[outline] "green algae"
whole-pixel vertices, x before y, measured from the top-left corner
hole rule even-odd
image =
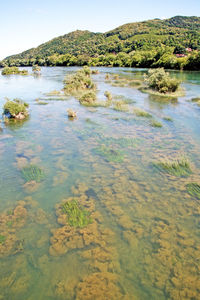
[[[35,181],[39,183],[40,181],[44,179],[45,175],[43,170],[39,167],[35,165],[30,164],[30,165],[27,166],[22,169],[22,176],[23,178],[26,182]]]
[[[173,175],[179,177],[187,177],[192,173],[189,161],[185,158],[181,158],[174,161],[172,161],[164,160],[153,164],[157,169],[163,172],[163,171],[171,175]]]
[[[124,154],[119,150],[107,147],[106,148],[105,144],[94,149],[94,153],[99,155],[100,156],[104,157],[107,161],[112,162],[119,162],[117,163],[123,162],[124,158]]]
[[[75,200],[70,200],[72,201],[68,201],[63,204],[62,205],[62,210],[67,216],[67,220],[69,225],[73,227],[78,227],[82,228],[93,222],[92,218],[90,217],[90,213]]]
[[[188,184],[187,183],[186,188],[188,193],[192,196],[200,200],[200,184],[193,182]]]

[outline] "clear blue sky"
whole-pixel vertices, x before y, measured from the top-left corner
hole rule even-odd
[[[69,0],[5,0],[1,0],[0,9],[1,13],[0,18],[0,39],[1,43],[0,50],[0,59],[12,54],[15,54],[36,46],[57,36],[62,35],[77,29],[85,29],[96,32],[104,32],[113,29],[118,26],[130,22],[141,21],[149,19],[158,18],[165,19],[176,15],[195,16],[200,16],[200,0],[136,0]]]

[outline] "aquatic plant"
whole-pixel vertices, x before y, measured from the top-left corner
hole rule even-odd
[[[30,106],[25,102],[24,102],[19,99],[15,99],[12,101],[8,99],[6,103],[4,105],[3,110],[3,114],[8,118],[23,119],[28,116],[28,113],[27,108]]]
[[[93,105],[96,100],[96,93],[92,91],[88,91],[86,92],[79,98],[79,102],[83,105],[88,106]]]
[[[199,102],[200,101],[200,97],[194,97],[196,98],[192,98],[191,101],[194,102]]]
[[[90,217],[90,213],[83,207],[75,200],[70,200],[72,201],[68,201],[63,204],[62,205],[62,209],[63,213],[65,213],[67,217],[68,224],[73,227],[84,227],[93,222],[92,218]]]
[[[68,112],[68,116],[69,118],[73,118],[77,117],[77,113],[71,109],[68,109],[67,112]]]
[[[165,160],[153,164],[156,168],[169,174],[172,175],[179,177],[186,177],[190,175],[192,173],[189,161],[185,158],[184,157],[173,161]]]
[[[162,118],[166,121],[174,122],[172,121],[174,120],[170,117],[166,116]]]
[[[163,126],[162,123],[155,120],[152,120],[151,125],[152,127],[161,128]]]
[[[114,102],[113,109],[117,111],[122,111],[127,112],[129,109],[128,105],[122,100],[120,101],[118,101]]]
[[[136,116],[141,117],[151,118],[153,116],[151,114],[143,110],[138,108],[134,108],[134,110],[133,110],[136,115]]]
[[[6,242],[6,237],[4,235],[0,235],[0,244],[4,244],[5,240]]]
[[[32,71],[36,74],[40,73],[41,69],[41,67],[37,65],[33,65],[32,67]]]
[[[43,178],[44,180],[45,175],[43,170],[39,167],[35,165],[31,164],[23,168],[21,172],[22,172],[22,176],[26,182],[34,181],[36,182],[40,182]]]
[[[20,74],[21,75],[28,75],[28,71],[26,70],[19,70],[19,68],[14,66],[15,67],[6,67],[2,70],[1,74],[4,75]]]
[[[76,73],[70,76],[67,76],[64,81],[64,91],[66,94],[75,95],[79,92],[87,90],[96,90],[96,86],[92,80],[90,75],[91,73],[91,71],[89,67],[84,67],[76,72]]]
[[[179,80],[170,77],[169,73],[164,70],[164,68],[160,68],[156,69],[150,69],[144,78],[149,88],[164,94],[167,93],[172,93],[176,92],[180,84]]]
[[[111,101],[112,99],[112,95],[109,91],[105,91],[105,93],[104,94],[108,101]]]
[[[186,187],[187,190],[190,195],[194,197],[199,199],[200,201],[200,184],[192,182],[192,183],[187,184]]]
[[[94,149],[95,154],[97,154],[105,158],[107,161],[112,162],[123,162],[124,158],[124,156],[122,152],[116,149],[110,148],[103,145],[101,146],[100,146]]]
[[[99,70],[94,70],[94,69],[90,72],[94,75],[96,75],[100,73]]]

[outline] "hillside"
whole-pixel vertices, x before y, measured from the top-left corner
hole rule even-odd
[[[155,65],[160,59],[163,54],[173,55],[177,62],[175,54],[181,54],[186,55],[186,48],[190,48],[194,51],[195,55],[199,55],[195,51],[200,50],[200,17],[191,17],[177,16],[172,18],[163,20],[157,19],[146,21],[126,24],[108,32],[104,33],[94,33],[87,31],[82,31],[78,30],[62,36],[53,39],[35,48],[30,49],[20,54],[8,57],[0,64],[15,65],[31,65],[35,64],[46,65],[82,65],[86,64],[95,65],[99,65],[150,66]],[[173,62],[172,66],[165,67],[181,68],[180,64]]]

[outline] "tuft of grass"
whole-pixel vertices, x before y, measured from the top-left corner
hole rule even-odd
[[[151,126],[157,128],[161,128],[163,126],[162,123],[159,122],[155,120],[154,119],[151,123]]]
[[[95,154],[97,154],[105,158],[107,161],[112,162],[123,162],[124,158],[124,156],[122,152],[118,150],[104,146],[103,144],[102,146],[100,146],[94,149]]]
[[[186,185],[187,192],[192,196],[200,200],[200,184],[196,183],[192,182],[194,183],[190,183]]]
[[[27,182],[34,181],[39,182],[43,180],[45,176],[44,171],[39,167],[35,165],[30,164],[30,165],[27,166],[23,168],[21,172],[22,172],[22,176],[25,181]]]
[[[15,67],[4,67],[4,69],[3,69],[1,74],[4,75],[11,75],[15,74],[24,75],[28,75],[28,71],[26,70],[19,70],[19,68],[14,66]]]
[[[78,227],[82,228],[93,222],[92,218],[90,217],[90,213],[86,210],[75,200],[70,200],[72,201],[68,201],[63,204],[62,205],[62,210],[65,215],[66,213],[68,224],[73,227]]]
[[[173,175],[179,177],[187,177],[192,173],[189,161],[185,158],[181,158],[174,161],[165,160],[152,164],[160,171],[165,172],[171,175]]]
[[[151,118],[153,116],[151,114],[143,110],[138,108],[134,108],[134,110],[133,110],[136,116],[141,117]]]
[[[89,91],[85,92],[79,99],[79,102],[83,105],[87,106],[91,106],[95,103],[96,99],[96,93],[93,91]]]
[[[164,119],[162,120],[173,122],[173,119],[171,117],[166,116],[162,118]]]
[[[6,240],[6,237],[4,235],[0,235],[0,244],[4,244]]]
[[[112,95],[109,91],[105,91],[105,93],[104,94],[108,101],[111,101],[112,99]]]
[[[116,101],[113,105],[113,109],[117,111],[128,112],[129,110],[129,108],[127,104],[123,102],[125,101],[122,100],[120,101]]]

